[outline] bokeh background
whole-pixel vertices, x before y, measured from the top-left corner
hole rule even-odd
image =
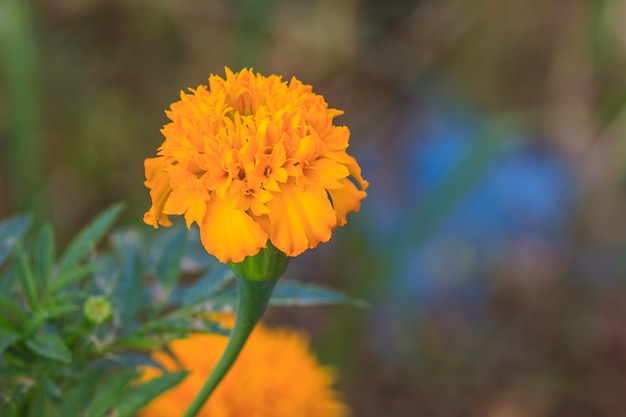
[[[399,0],[395,1],[361,0],[0,0],[0,218],[28,209],[56,226],[62,243],[108,204],[127,201],[122,225],[139,227],[150,200],[143,184],[143,159],[152,156],[162,140],[159,130],[166,121],[164,112],[184,88],[206,83],[209,74],[250,66],[261,73],[297,77],[325,96],[330,105],[346,111],[338,121],[352,129],[350,152],[358,158],[371,187],[360,213],[351,215],[347,226],[335,232],[333,240],[298,258],[289,269],[289,277],[333,286],[370,303],[367,309],[346,306],[269,311],[268,321],[308,330],[322,362],[338,367],[339,385],[356,417],[405,416],[569,417],[626,415],[626,0]]]

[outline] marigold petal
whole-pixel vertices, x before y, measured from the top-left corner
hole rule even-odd
[[[325,242],[329,240],[337,221],[333,208],[323,189],[315,188],[304,189],[291,183],[281,184],[281,193],[276,193],[274,197],[267,205],[270,210],[271,234],[270,239],[275,246],[289,256],[296,256],[310,248],[314,248],[320,242]]]
[[[206,250],[222,262],[241,262],[247,256],[255,255],[262,248],[266,246],[268,236],[254,220],[251,216],[244,211],[236,209],[238,199],[231,196],[225,198],[213,197],[207,204],[204,218],[200,226],[200,235],[202,243]]]
[[[366,191],[369,186],[369,182],[363,179],[361,172],[361,168],[353,157],[349,157],[352,159],[352,163],[347,164],[350,174],[357,182],[360,186],[361,190]]]
[[[146,176],[146,185],[150,190],[150,194],[152,205],[148,212],[144,214],[144,222],[151,225],[157,229],[159,224],[167,227],[172,225],[168,218],[162,211],[172,190],[170,184],[169,178],[163,165],[163,158],[151,158],[145,160]]]
[[[187,227],[189,228],[193,222],[202,223],[206,209],[206,205],[209,198],[209,193],[205,190],[189,188],[179,188],[173,190],[164,206],[163,211],[165,214],[178,215],[184,215]]]
[[[157,229],[159,225],[166,227],[173,225],[168,216],[162,213],[157,213],[156,207],[152,206],[149,211],[145,213],[143,217],[143,221],[147,224],[152,226]]]
[[[342,183],[338,180],[348,177],[350,175],[350,171],[346,166],[328,158],[319,158],[312,163],[309,167],[304,170],[304,175],[310,180],[320,184],[327,189],[334,189],[343,187]]]
[[[146,158],[144,161],[145,174],[146,178],[144,185],[149,188],[152,188],[156,178],[160,176],[164,171],[167,164],[166,157],[156,157],[154,158]]]
[[[348,179],[344,179],[340,180],[343,186],[342,188],[328,190],[331,196],[332,202],[337,218],[337,222],[338,226],[342,226],[346,224],[347,220],[346,219],[347,214],[351,212],[358,212],[360,208],[361,200],[365,198],[367,194],[363,191],[357,189],[357,187]]]
[[[348,145],[350,133],[349,129],[345,126],[333,126],[329,133],[323,137],[324,142],[327,146],[327,151],[342,151],[348,148]]]
[[[300,162],[306,162],[315,160],[325,149],[325,145],[318,137],[313,135],[302,137],[299,141],[298,146],[292,154],[291,157],[296,160]]]

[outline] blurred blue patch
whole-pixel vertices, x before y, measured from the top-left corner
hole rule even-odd
[[[392,304],[405,309],[437,308],[443,295],[468,308],[479,307],[484,298],[490,269],[509,261],[511,248],[520,242],[534,242],[549,248],[557,248],[567,243],[570,221],[576,197],[576,181],[574,169],[566,159],[553,149],[514,130],[500,130],[497,136],[485,140],[486,125],[492,121],[476,113],[465,104],[440,91],[431,91],[417,93],[415,108],[408,113],[405,133],[399,143],[382,153],[363,158],[364,172],[371,185],[359,221],[367,222],[373,245],[388,257],[394,269],[389,296]]]

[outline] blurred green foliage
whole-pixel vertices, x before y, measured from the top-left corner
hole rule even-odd
[[[31,215],[18,216],[0,223],[0,414],[4,416],[132,416],[155,396],[179,383],[185,376],[186,372],[167,373],[157,379],[141,384],[136,383],[141,366],[159,366],[151,360],[150,351],[163,347],[168,341],[183,337],[189,332],[207,332],[228,335],[229,331],[208,318],[209,313],[235,311],[236,297],[232,271],[204,253],[193,233],[178,226],[148,240],[133,230],[118,230],[111,234],[108,245],[101,249],[103,240],[123,208],[118,204],[105,211],[79,233],[57,259],[53,229],[45,223],[33,237],[28,232],[33,220]],[[270,305],[288,306],[355,302],[349,298],[329,289],[285,281],[278,284]]]

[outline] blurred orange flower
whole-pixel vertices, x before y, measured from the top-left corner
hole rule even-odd
[[[155,227],[172,225],[167,215],[184,215],[188,228],[194,221],[199,225],[202,243],[207,251],[223,262],[240,262],[247,256],[255,255],[270,242],[289,256],[295,256],[319,243],[328,241],[334,228],[345,224],[347,213],[359,210],[368,183],[362,178],[359,164],[347,152],[349,133],[348,127],[333,125],[333,118],[344,112],[329,108],[323,97],[312,92],[312,87],[292,78],[287,84],[277,75],[266,77],[247,69],[234,73],[226,67],[226,79],[212,74],[209,79],[209,86],[200,86],[189,93],[181,92],[181,100],[172,104],[166,114],[171,121],[161,130],[166,139],[158,150],[158,157],[145,160],[146,185],[150,190],[152,205],[144,217],[145,222]]]
[[[331,388],[335,380],[335,374],[332,368],[321,366],[310,350],[308,338],[300,332],[284,329],[271,329],[260,323],[252,333],[235,364],[201,409],[197,416],[224,417],[345,417],[350,415],[348,407],[340,401],[338,393]],[[217,362],[228,341],[227,337],[210,334],[191,334],[188,338],[170,342],[169,347],[189,374],[178,386],[156,398],[139,414],[143,417],[166,417],[182,415],[203,384]],[[172,358],[163,352],[157,351],[151,356],[169,370],[175,370],[179,367]],[[159,375],[160,371],[155,368],[146,368],[141,380],[148,380]]]

